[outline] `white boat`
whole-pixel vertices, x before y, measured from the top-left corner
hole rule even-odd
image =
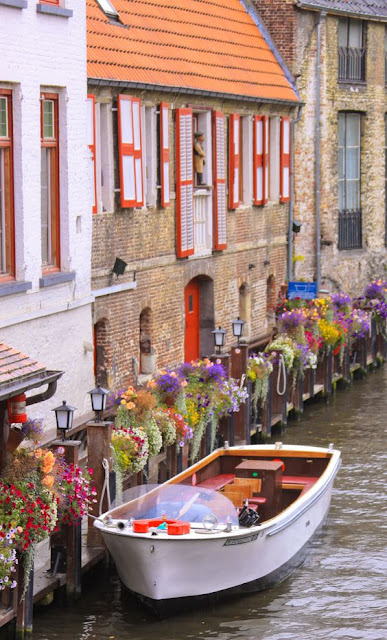
[[[329,509],[334,480],[340,465],[340,452],[331,445],[327,448],[277,444],[273,445],[246,445],[219,449],[162,485],[143,489],[146,493],[100,516],[94,524],[101,532],[124,585],[154,609],[162,610],[183,604],[177,601],[227,596],[235,592],[248,592],[264,589],[282,580],[303,562],[307,553],[308,543],[323,523]],[[240,508],[248,501],[248,510]]]

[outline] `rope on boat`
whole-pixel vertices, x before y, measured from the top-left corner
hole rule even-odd
[[[279,364],[277,380],[277,394],[281,396],[285,394],[286,388],[286,370],[284,358],[282,352],[279,357]],[[280,386],[281,374],[282,372],[283,380],[283,388],[281,392],[279,388]]]

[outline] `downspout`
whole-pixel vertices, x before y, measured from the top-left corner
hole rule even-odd
[[[298,110],[298,114],[296,118],[291,120],[291,129],[290,133],[291,137],[291,147],[290,170],[290,188],[289,211],[288,234],[288,283],[293,279],[293,221],[294,196],[293,192],[294,178],[294,133],[295,125],[301,120],[302,114],[302,106],[300,106]]]
[[[321,166],[320,155],[321,151],[320,138],[321,126],[320,128],[321,105],[321,70],[320,66],[321,56],[321,41],[322,19],[326,16],[325,12],[320,11],[317,26],[316,66],[316,91],[315,100],[316,104],[315,115],[315,154],[316,160],[315,192],[316,240],[316,280],[317,292],[321,287],[321,240],[320,217],[320,206],[321,201],[320,197],[321,181]]]

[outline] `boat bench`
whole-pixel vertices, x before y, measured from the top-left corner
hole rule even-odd
[[[282,475],[282,489],[290,489],[297,490],[301,489],[301,495],[308,490],[316,483],[319,478],[318,477],[300,476],[292,476]]]
[[[234,480],[236,474],[219,474],[201,482],[196,485],[196,486],[217,491],[223,489],[226,485],[231,484]]]

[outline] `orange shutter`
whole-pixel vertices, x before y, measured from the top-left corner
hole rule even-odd
[[[121,198],[121,207],[136,207],[136,192],[133,131],[132,97],[125,95],[118,95],[118,129],[119,151],[120,182]]]
[[[188,108],[176,109],[176,192],[177,214],[177,257],[181,258],[194,254],[194,235],[193,212],[193,124],[192,109]]]
[[[280,140],[280,203],[288,202],[290,198],[290,119],[287,117],[281,117]]]
[[[144,206],[143,172],[142,147],[142,137],[141,114],[141,100],[138,98],[132,98],[133,129],[134,164],[135,170],[136,200],[136,206]]]
[[[231,114],[230,117],[229,140],[229,209],[236,209],[239,205],[239,168],[240,162],[239,153],[240,143],[239,139],[240,129],[240,118],[239,114]]]
[[[262,116],[263,126],[263,204],[267,204],[269,197],[269,116]]]
[[[225,138],[224,115],[220,112],[213,112],[213,137],[214,159],[214,250],[223,250],[227,248],[226,229],[226,178],[225,155]]]
[[[160,167],[161,189],[161,207],[167,207],[170,203],[169,167],[170,169],[169,160],[169,105],[166,103],[160,103]]]
[[[88,146],[91,152],[92,158],[92,171],[91,180],[93,191],[93,197],[92,212],[95,213],[97,212],[97,201],[96,178],[96,147],[95,124],[95,99],[94,95],[88,95],[87,100],[87,124]]]
[[[264,180],[263,171],[263,123],[262,116],[254,116],[253,143],[253,199],[254,205],[262,205],[263,203]]]

